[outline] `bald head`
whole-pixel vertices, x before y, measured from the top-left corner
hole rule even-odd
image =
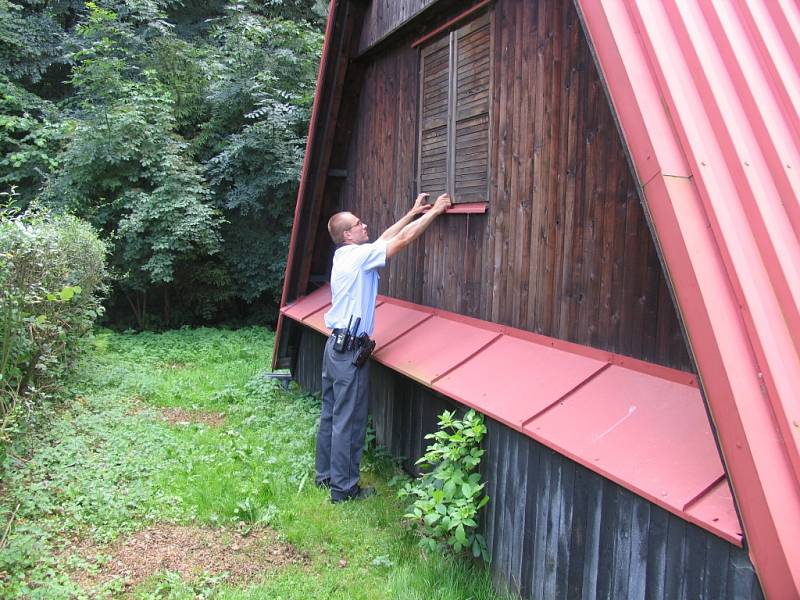
[[[352,213],[344,211],[335,214],[328,220],[328,231],[333,241],[337,245],[341,245],[344,241],[344,234],[353,224],[357,219]]]

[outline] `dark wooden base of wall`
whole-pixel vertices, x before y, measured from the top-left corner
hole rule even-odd
[[[482,471],[490,500],[482,517],[482,525],[492,557],[491,567],[497,584],[527,599],[570,600],[586,598],[667,600],[682,599],[758,599],[763,597],[754,569],[745,551],[674,515],[525,436],[489,418]],[[445,410],[464,410],[460,405],[374,362],[370,372],[371,411],[378,441],[397,456],[403,456],[406,468],[413,472],[413,462],[424,453],[426,434],[436,430],[438,415]],[[295,377],[304,388],[313,392],[321,390],[321,360],[325,337],[303,327]]]

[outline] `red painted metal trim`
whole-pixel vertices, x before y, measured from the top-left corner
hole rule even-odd
[[[300,216],[305,202],[306,186],[310,169],[311,156],[315,148],[316,134],[320,117],[320,102],[322,87],[330,58],[332,43],[332,33],[337,11],[340,5],[339,0],[331,0],[324,39],[321,59],[317,79],[317,83],[309,126],[309,130],[300,182],[297,195],[295,211],[289,246],[289,252],[284,277],[284,283],[281,299],[281,307],[286,306],[290,278],[294,265],[297,241]],[[276,335],[275,348],[277,349],[279,341],[279,331]]]
[[[436,28],[415,41],[410,45],[413,49],[423,44],[427,41],[447,31],[452,28],[457,24],[493,2],[495,0],[482,0],[482,1],[451,19],[442,25]]]
[[[571,395],[575,393],[601,375],[606,370],[611,367],[611,363],[607,363],[601,367],[601,368],[573,387],[544,407],[539,411],[533,414],[521,423],[521,427],[523,428],[529,425],[535,420],[541,416],[546,412],[560,403],[564,401]]]
[[[455,204],[446,210],[446,214],[484,214],[487,210],[488,202],[475,202],[471,203]],[[430,211],[430,207],[425,207],[424,212]]]
[[[741,545],[741,530],[729,490],[718,485],[724,474],[696,382],[691,374],[583,346],[380,295],[374,336],[378,347],[372,358],[376,361],[440,393],[477,410],[538,441],[678,515],[735,544]],[[330,289],[326,286],[282,309],[284,315],[327,335],[322,315],[329,309]]]
[[[480,328],[505,334],[510,336],[548,346],[568,352],[626,367],[679,383],[699,387],[697,379],[693,373],[682,371],[630,357],[546,336],[532,332],[513,328],[448,311],[426,307],[433,315],[439,315],[454,321],[461,322]],[[396,305],[419,309],[419,305],[399,299],[379,295],[378,298]]]
[[[484,351],[490,346],[502,338],[502,334],[499,333],[481,346],[477,348],[470,354],[466,356],[461,360],[455,362],[440,374],[431,380],[431,384],[432,386],[438,381],[450,374],[457,369],[461,367]]]

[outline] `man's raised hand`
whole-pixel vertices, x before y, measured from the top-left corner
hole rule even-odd
[[[422,192],[418,195],[416,199],[412,208],[412,213],[417,214],[423,212],[426,208],[430,206],[427,202],[430,194]]]
[[[442,213],[446,211],[452,204],[450,195],[448,193],[444,193],[439,196],[436,200],[433,206],[437,212]]]

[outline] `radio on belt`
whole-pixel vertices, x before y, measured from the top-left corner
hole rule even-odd
[[[334,350],[338,352],[343,352],[355,349],[357,346],[357,333],[361,321],[361,317],[356,318],[354,326],[351,331],[351,326],[353,319],[352,314],[349,319],[347,329],[338,331],[334,337]]]
[[[340,329],[335,335],[334,339],[334,343],[333,347],[335,351],[339,352],[343,352],[347,350],[349,346],[350,338],[351,337],[349,332],[352,321],[352,314],[348,323],[347,329],[343,330]]]

